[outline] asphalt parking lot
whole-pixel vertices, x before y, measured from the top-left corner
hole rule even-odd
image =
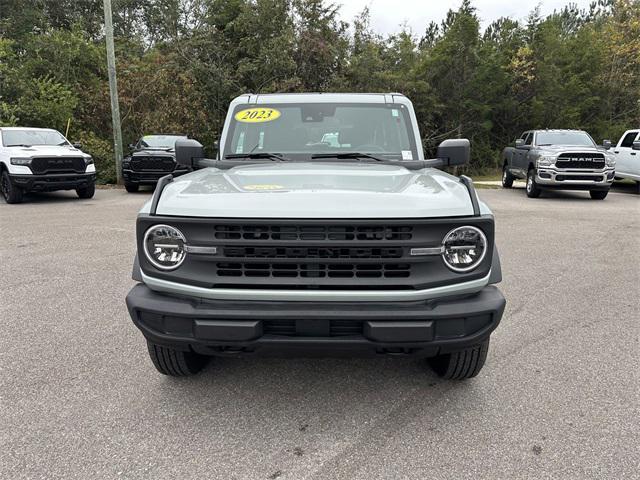
[[[638,344],[640,333],[640,197],[627,192],[612,193],[603,201],[592,201],[585,193],[561,193],[535,200],[526,198],[522,190],[479,190],[495,214],[504,278],[501,287],[509,303],[502,323],[493,336],[487,365],[477,378],[463,383],[440,381],[420,362],[408,359],[217,359],[201,375],[184,380],[160,376],[149,361],[143,338],[129,319],[123,299],[131,286],[135,215],[150,193],[128,194],[121,190],[99,190],[93,200],[81,201],[68,191],[28,197],[23,205],[8,205],[0,200],[0,322],[0,478],[62,478],[353,479],[520,479],[638,479],[640,382]]]

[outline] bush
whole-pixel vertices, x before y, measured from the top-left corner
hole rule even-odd
[[[83,131],[73,135],[73,141],[77,141],[82,144],[82,150],[93,157],[97,172],[97,184],[115,184],[117,179],[113,147],[111,142],[98,137],[92,132]]]

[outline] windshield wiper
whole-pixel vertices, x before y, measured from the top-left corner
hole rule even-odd
[[[279,153],[261,152],[257,152],[253,153],[249,152],[250,153],[230,154],[225,155],[224,159],[240,159],[244,158],[255,159],[270,159],[274,161],[292,161],[288,158]]]
[[[5,146],[8,147],[30,147],[33,145],[23,144],[9,144]]]
[[[358,159],[365,158],[372,159],[379,162],[385,162],[386,160],[366,153],[356,152],[344,152],[340,153],[336,152],[337,153],[315,154],[310,157],[313,159],[329,158],[346,159]]]

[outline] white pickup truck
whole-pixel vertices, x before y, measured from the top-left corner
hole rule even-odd
[[[615,175],[616,179],[630,179],[636,182],[638,193],[640,193],[640,128],[626,131],[621,137],[613,150],[616,160],[616,168]]]
[[[47,192],[59,190],[75,190],[80,198],[87,199],[93,197],[95,190],[96,170],[92,157],[80,150],[80,145],[71,143],[59,132],[53,129],[13,127],[1,127],[0,132],[0,191],[8,204],[20,203],[25,192]]]

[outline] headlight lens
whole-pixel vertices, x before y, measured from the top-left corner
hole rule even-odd
[[[87,166],[94,163],[93,159],[90,155],[89,157],[85,157],[85,165]]]
[[[550,166],[554,164],[555,164],[556,158],[557,157],[551,156],[542,156],[537,159],[537,165],[538,167],[545,166]]]
[[[9,162],[13,165],[23,165],[21,166],[27,165],[27,166],[31,164],[32,159],[30,158],[11,158]]]
[[[156,225],[149,228],[145,234],[143,241],[144,252],[149,261],[156,267],[163,270],[171,270],[179,267],[183,262],[186,256],[185,245],[186,241],[184,235],[177,229],[168,225]]]
[[[471,226],[462,226],[450,231],[444,238],[442,245],[443,247],[442,256],[447,266],[452,270],[458,272],[467,272],[472,270],[480,264],[486,255],[487,247],[487,240],[485,234],[478,228]]]
[[[605,155],[606,166],[611,167],[615,167],[616,163],[615,158],[613,155]]]

